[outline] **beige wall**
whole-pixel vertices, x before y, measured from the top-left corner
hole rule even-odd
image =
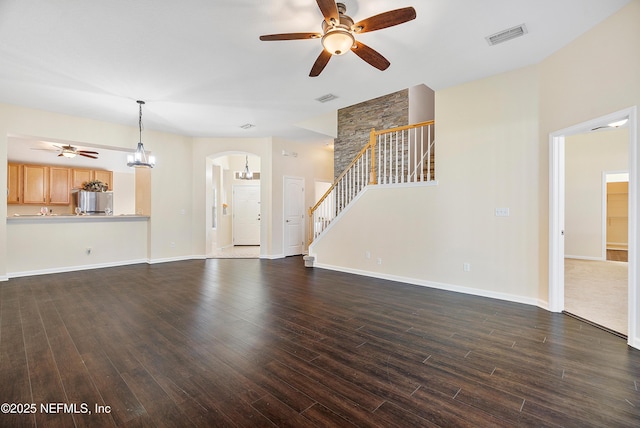
[[[567,137],[565,141],[565,257],[604,260],[603,211],[603,172],[628,171],[628,129],[618,129],[616,130],[594,132]]]
[[[8,273],[12,276],[20,276],[83,269],[88,269],[134,263],[141,263],[148,261],[147,248],[148,221],[144,219],[118,218],[104,219],[96,218],[70,219],[60,218],[44,219],[40,218],[32,219],[11,219],[7,225],[7,262]]]
[[[316,253],[320,265],[335,268],[346,268],[413,282],[458,290],[462,289],[489,296],[537,304],[539,280],[537,266],[538,163],[537,158],[538,79],[537,66],[524,69],[436,92],[437,156],[438,185],[396,189],[369,189],[328,235],[314,243],[312,250]],[[510,208],[510,217],[495,217],[495,208]],[[469,272],[462,271],[464,262],[472,265]]]

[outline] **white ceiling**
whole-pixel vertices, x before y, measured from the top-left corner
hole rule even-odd
[[[352,53],[333,58],[318,78],[307,77],[321,49],[320,40],[260,42],[260,34],[320,31],[322,16],[314,0],[118,0],[100,1],[62,0],[0,0],[0,102],[135,126],[139,124],[137,98],[147,101],[142,114],[145,128],[191,136],[224,137],[279,137],[304,141],[327,139],[317,122],[325,121],[338,109],[422,83],[436,90],[539,62],[627,4],[630,0],[345,0],[348,14],[357,21],[393,9],[412,5],[418,14],[416,20],[391,28],[359,35],[357,39],[382,53],[392,64],[385,72],[378,71]],[[484,37],[524,22],[530,32],[523,37],[490,48]],[[314,99],[331,92],[340,98],[323,105]],[[245,131],[239,127],[249,122],[257,127]]]

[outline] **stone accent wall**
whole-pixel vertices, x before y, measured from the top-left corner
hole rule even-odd
[[[334,144],[334,178],[341,174],[357,154],[369,141],[369,135],[372,128],[379,130],[408,125],[409,109],[409,90],[405,89],[391,94],[338,110],[338,135]]]

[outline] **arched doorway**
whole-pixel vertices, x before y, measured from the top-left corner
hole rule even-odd
[[[261,158],[251,153],[238,151],[218,153],[207,157],[206,168],[206,202],[205,200],[207,258],[260,258],[260,220],[261,216],[260,203],[260,164]]]

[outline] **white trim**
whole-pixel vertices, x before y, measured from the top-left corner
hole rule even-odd
[[[594,257],[586,256],[570,255],[566,254],[563,259],[576,259],[580,260],[599,261],[606,261],[606,257]]]
[[[197,260],[205,260],[208,258],[204,255],[192,255],[190,256],[184,256],[167,258],[151,259],[148,262],[148,264],[159,264],[164,263],[182,261]]]
[[[547,310],[546,302],[539,299],[509,294],[451,284],[427,281],[419,279],[382,273],[349,268],[338,266],[323,264],[316,261],[313,268],[318,268],[359,275],[409,284],[443,290],[506,301],[534,306]]]
[[[628,219],[633,220],[628,223],[628,245],[628,281],[629,285],[628,298],[629,303],[628,312],[628,344],[636,349],[640,349],[640,340],[638,328],[639,315],[638,296],[640,285],[638,281],[638,197],[639,190],[638,185],[638,115],[637,106],[628,109],[629,115],[628,129],[629,139],[629,208]]]
[[[283,254],[276,254],[272,255],[260,255],[259,258],[262,259],[270,260],[281,259],[287,257]]]
[[[601,199],[602,197],[601,206],[601,213],[602,217],[601,226],[601,257],[606,261],[607,241],[607,217],[608,213],[607,208],[607,200],[608,194],[606,176],[607,178],[607,172],[603,170],[602,175],[602,182]]]
[[[390,183],[368,184],[365,188],[369,187],[376,188],[376,187],[383,188],[406,188],[421,187],[438,186],[438,180],[430,180],[432,181],[414,182]]]
[[[138,260],[133,260],[87,265],[83,265],[42,269],[30,271],[12,272],[7,274],[7,279],[14,278],[61,273],[80,271],[113,267],[117,267],[138,264],[148,263],[148,259],[136,259]]]
[[[306,207],[306,181],[305,177],[285,175],[282,176],[282,193],[283,197],[282,206],[282,243],[283,253],[286,253],[286,220],[285,218],[286,214],[286,187],[287,179],[300,180],[302,181],[302,210],[303,214],[302,223],[302,251],[300,254],[304,253],[308,234],[307,225],[309,223],[307,210]],[[292,255],[299,255],[297,254],[289,254]]]
[[[561,312],[564,308],[564,238],[560,233],[564,226],[564,136],[587,132],[596,127],[605,125],[624,117],[628,117],[629,161],[629,218],[628,233],[629,239],[628,258],[628,345],[640,350],[640,337],[638,337],[638,295],[639,291],[637,258],[638,240],[638,158],[638,126],[637,105],[629,108],[551,133],[549,137],[550,151],[549,230],[549,309],[554,312]]]
[[[550,137],[550,174],[549,193],[550,197],[549,208],[550,212],[549,231],[549,286],[548,307],[551,312],[561,312],[564,308],[564,201],[565,197],[564,156],[564,135],[552,135]],[[557,286],[562,283],[562,287]]]

